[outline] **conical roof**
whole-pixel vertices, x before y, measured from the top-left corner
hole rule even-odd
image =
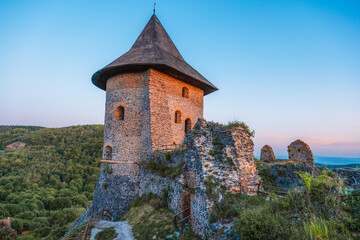
[[[92,77],[92,82],[101,89],[106,90],[106,81],[111,77],[121,73],[139,71],[145,70],[151,68],[155,69],[195,86],[203,90],[205,95],[218,90],[218,89],[198,72],[188,64],[186,63],[162,25],[156,15],[154,13],[149,21],[129,51],[102,69],[96,72]]]

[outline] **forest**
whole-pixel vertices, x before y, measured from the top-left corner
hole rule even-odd
[[[98,178],[102,149],[104,129],[102,125],[87,125],[85,126],[74,126],[62,128],[53,128],[14,126],[0,126],[0,219],[6,219],[10,216],[12,228],[16,230],[17,234],[27,234],[20,239],[60,239],[65,233],[68,227],[85,209],[88,204],[92,201],[94,189]],[[18,141],[26,144],[25,148],[11,149],[5,146]],[[0,239],[12,239],[15,235],[0,231]]]

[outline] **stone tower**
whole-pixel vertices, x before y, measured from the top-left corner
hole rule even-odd
[[[140,168],[139,163],[145,156],[153,151],[158,150],[170,145],[184,143],[185,135],[192,127],[198,119],[203,117],[203,96],[218,89],[188,64],[184,60],[165,30],[156,15],[154,13],[149,21],[129,51],[93,75],[92,82],[98,87],[106,91],[106,104],[103,155],[100,174],[93,201],[95,211],[104,206],[111,209],[115,216],[119,217],[126,211],[131,200],[138,196],[140,177]]]

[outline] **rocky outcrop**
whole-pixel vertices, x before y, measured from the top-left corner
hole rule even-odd
[[[304,162],[312,166],[315,166],[315,164],[312,152],[307,144],[301,140],[297,140],[293,142],[288,146],[289,161],[302,162]]]
[[[300,181],[300,177],[298,172],[304,172],[312,174],[318,174],[321,170],[309,164],[300,162],[287,162],[285,161],[282,163],[279,162],[270,164],[266,164],[262,165],[259,169],[259,174],[266,188],[266,185],[275,186],[287,189],[293,189]]]
[[[11,149],[20,149],[25,147],[26,145],[27,144],[20,141],[17,141],[13,143],[6,146],[6,148]]]
[[[218,222],[210,223],[210,214],[214,205],[222,201],[226,192],[239,193],[250,195],[256,194],[257,189],[263,190],[260,185],[260,178],[257,171],[253,154],[254,146],[250,136],[245,129],[238,125],[224,126],[199,119],[190,133],[186,135],[186,148],[167,152],[163,151],[150,153],[138,164],[119,164],[105,163],[101,164],[101,171],[95,191],[93,205],[89,206],[84,214],[73,224],[72,228],[88,219],[92,212],[105,207],[111,211],[115,219],[120,218],[128,209],[132,199],[149,192],[166,198],[168,202],[168,207],[176,213],[186,210],[179,218],[190,217],[193,230],[203,237],[211,235],[212,230],[222,228],[230,228],[231,225]],[[141,168],[138,170],[133,168]]]
[[[266,145],[261,149],[261,153],[260,160],[262,162],[275,162],[276,160],[274,153],[271,147],[272,146]]]
[[[140,196],[146,193],[151,192],[157,195],[162,197],[166,197],[168,201],[168,207],[175,212],[180,212],[182,207],[182,196],[184,184],[185,168],[185,162],[186,150],[182,151],[175,151],[167,153],[163,152],[155,152],[149,155],[143,162],[143,166],[141,169]],[[173,176],[162,174],[155,169],[166,168],[170,170],[167,172],[172,172]],[[151,160],[154,167],[150,168],[146,166]],[[174,173],[178,170],[178,174]]]
[[[355,189],[360,189],[360,170],[350,169],[337,168],[337,169],[332,170],[336,173],[343,179],[345,184]]]
[[[207,233],[211,232],[212,227],[209,222],[209,215],[214,204],[222,200],[224,192],[236,192],[251,195],[256,194],[257,185],[260,179],[257,173],[253,153],[253,143],[250,136],[242,127],[238,126],[228,129],[218,124],[207,122],[201,118],[194,127],[190,135],[187,136],[186,143],[187,147],[186,160],[186,166],[187,170],[185,180],[185,185],[189,187],[191,214],[191,220],[194,231],[203,236]],[[217,229],[221,228],[220,223],[213,223]]]
[[[193,230],[197,233],[204,237],[211,233],[212,229],[218,229],[222,227],[221,223],[214,223],[210,224],[210,214],[215,203],[222,201],[224,192],[240,193],[251,195],[256,194],[257,186],[260,181],[256,168],[253,153],[254,145],[248,133],[240,126],[229,128],[200,119],[196,124],[190,134],[186,135],[186,149],[183,151],[173,151],[168,153],[162,152],[155,152],[149,155],[143,162],[143,166],[141,171],[140,196],[148,191],[163,197],[166,192],[169,208],[178,213],[190,207],[190,211],[186,211],[181,217],[190,216]],[[168,176],[164,175],[165,169],[174,168],[173,172],[178,171],[180,162],[185,162],[178,175]],[[161,168],[164,172],[159,172]]]

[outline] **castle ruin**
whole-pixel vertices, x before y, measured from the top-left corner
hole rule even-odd
[[[98,181],[95,190],[93,201],[82,216],[77,219],[73,227],[89,219],[91,215],[105,208],[111,211],[114,220],[119,219],[128,211],[131,201],[148,191],[161,196],[164,191],[168,192],[168,207],[177,213],[187,210],[182,215],[189,218],[195,232],[203,236],[209,229],[209,215],[214,204],[221,199],[221,190],[252,195],[261,187],[253,155],[254,147],[250,134],[240,126],[235,126],[230,129],[225,129],[218,124],[207,122],[203,119],[203,100],[204,96],[218,90],[215,86],[189,65],[185,61],[166,32],[155,13],[151,18],[129,51],[93,75],[92,82],[98,87],[106,91],[106,103],[103,153]],[[175,177],[163,176],[145,167],[149,160],[171,168],[182,166]],[[208,196],[207,185],[209,181],[216,187],[215,192]],[[183,151],[171,151],[171,161],[165,159],[165,151],[179,148]]]
[[[95,191],[94,203],[94,210],[108,204],[116,216],[121,216],[128,208],[130,202],[138,195],[140,183],[140,161],[153,151],[179,144],[184,144],[185,134],[189,132],[197,120],[203,117],[203,96],[218,90],[218,89],[188,64],[186,63],[155,14],[151,18],[129,51],[93,75],[92,82],[98,87],[106,91],[106,101],[103,155],[100,178]],[[112,168],[112,175],[104,174],[107,168]],[[117,207],[113,208],[116,202]]]

